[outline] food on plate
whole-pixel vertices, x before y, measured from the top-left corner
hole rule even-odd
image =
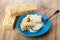
[[[36,30],[36,31],[40,29],[42,26],[42,18],[41,20],[42,17],[38,15],[34,14],[35,15],[29,14],[31,15],[27,15],[22,21],[21,26],[21,30],[24,31],[29,30],[31,32],[36,32],[34,30]],[[32,30],[32,29],[33,29],[33,30]]]
[[[31,27],[33,28],[28,30],[31,32],[36,32],[40,29],[41,29],[43,24],[41,23],[42,24],[37,24],[33,27]],[[32,29],[33,29],[33,30],[32,31]]]
[[[29,12],[32,12],[33,10],[33,12],[37,10],[37,7],[33,4],[24,4],[22,5],[12,5],[7,7],[6,10],[6,14],[2,25],[4,29],[6,29],[10,30],[8,29],[12,30],[13,28],[14,23],[16,18],[16,16],[20,16]]]
[[[29,12],[33,12],[37,10],[37,8],[34,4],[30,3],[32,4],[27,4],[19,5],[15,5],[9,6],[8,5],[7,10],[9,14],[9,15],[14,16],[20,16]]]

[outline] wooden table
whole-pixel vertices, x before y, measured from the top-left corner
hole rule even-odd
[[[58,9],[60,9],[60,0],[0,0],[0,40],[60,40],[60,12],[58,15],[54,16],[55,17],[51,19],[51,27],[49,31],[45,34],[39,37],[27,37],[20,34],[16,28],[13,30],[3,30],[1,24],[2,26],[3,18],[4,20],[5,10],[6,6],[15,4],[19,4],[30,3],[34,3],[38,8],[38,12],[42,13],[48,16],[49,16],[55,11]]]

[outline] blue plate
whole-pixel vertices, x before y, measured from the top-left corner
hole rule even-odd
[[[43,22],[46,18],[47,20],[47,16],[44,15],[40,13],[36,12],[31,12],[29,13],[24,15],[19,18],[16,24],[16,27],[18,31],[22,34],[26,36],[40,36],[44,34],[50,29],[50,26],[51,24],[49,19],[44,25],[44,27],[42,27],[39,31],[35,32],[31,32],[27,30],[27,31],[22,32],[21,27],[22,26],[20,26],[22,21],[26,16],[30,14],[34,15],[35,14],[41,16],[42,16],[42,18]]]

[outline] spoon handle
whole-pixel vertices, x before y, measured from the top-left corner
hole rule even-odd
[[[56,10],[51,16],[47,18],[44,22],[45,23],[52,17],[60,12],[60,10]]]

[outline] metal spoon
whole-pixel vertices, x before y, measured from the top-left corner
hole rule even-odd
[[[43,25],[52,17],[60,12],[60,10],[56,10],[51,16],[46,19],[45,20],[44,22],[43,20]],[[32,28],[30,28],[34,31],[38,31],[36,30],[35,30]]]
[[[60,12],[60,10],[56,10],[53,14],[44,21],[43,20],[44,24],[52,17]]]

